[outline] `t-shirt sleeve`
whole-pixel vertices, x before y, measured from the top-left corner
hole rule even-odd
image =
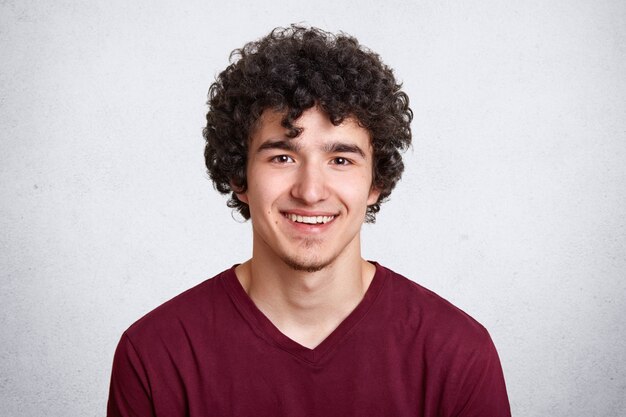
[[[510,417],[511,413],[501,364],[495,346],[486,332],[481,348],[475,351],[467,365],[466,371],[459,388],[459,398],[457,411],[454,415],[458,417]]]
[[[114,356],[107,409],[107,417],[154,417],[153,407],[149,382],[145,370],[144,366],[128,335],[124,333],[118,345]]]

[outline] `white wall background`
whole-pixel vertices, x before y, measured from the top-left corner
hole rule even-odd
[[[626,90],[626,3],[619,1],[334,1],[301,2],[127,1],[0,1],[0,360],[0,416],[104,416],[112,355],[121,332],[140,316],[181,291],[250,256],[250,225],[234,222],[223,198],[213,191],[203,168],[203,128],[207,87],[226,64],[229,51],[277,26],[298,22],[351,33],[380,54],[404,82],[416,115],[414,149],[407,154],[405,178],[381,212],[376,225],[364,227],[365,253],[443,295],[488,327],[500,351],[514,416],[619,416],[626,410]]]

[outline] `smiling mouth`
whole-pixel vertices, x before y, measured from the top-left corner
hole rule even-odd
[[[292,221],[297,223],[310,224],[314,225],[317,224],[324,224],[328,223],[333,220],[337,216],[304,216],[298,215],[291,213],[282,213],[286,218]]]

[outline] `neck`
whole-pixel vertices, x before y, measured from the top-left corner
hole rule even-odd
[[[375,267],[357,255],[337,260],[321,270],[314,272],[296,271],[281,261],[265,257],[254,257],[236,268],[236,272],[242,286],[256,305],[282,333],[304,346],[311,348],[315,347],[329,335],[350,313],[361,301],[374,275]]]

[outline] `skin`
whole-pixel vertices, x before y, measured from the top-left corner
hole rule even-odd
[[[283,114],[269,110],[264,112],[250,138],[247,169],[248,189],[236,196],[250,207],[253,232],[253,257],[236,268],[236,273],[243,287],[256,305],[282,333],[306,347],[313,348],[326,338],[350,313],[360,302],[373,277],[375,267],[361,258],[360,233],[367,206],[376,202],[380,193],[372,185],[372,151],[369,133],[350,117],[335,127],[324,112],[316,107],[306,110],[294,124],[303,130],[296,138],[288,138],[286,129],[280,125]]]

